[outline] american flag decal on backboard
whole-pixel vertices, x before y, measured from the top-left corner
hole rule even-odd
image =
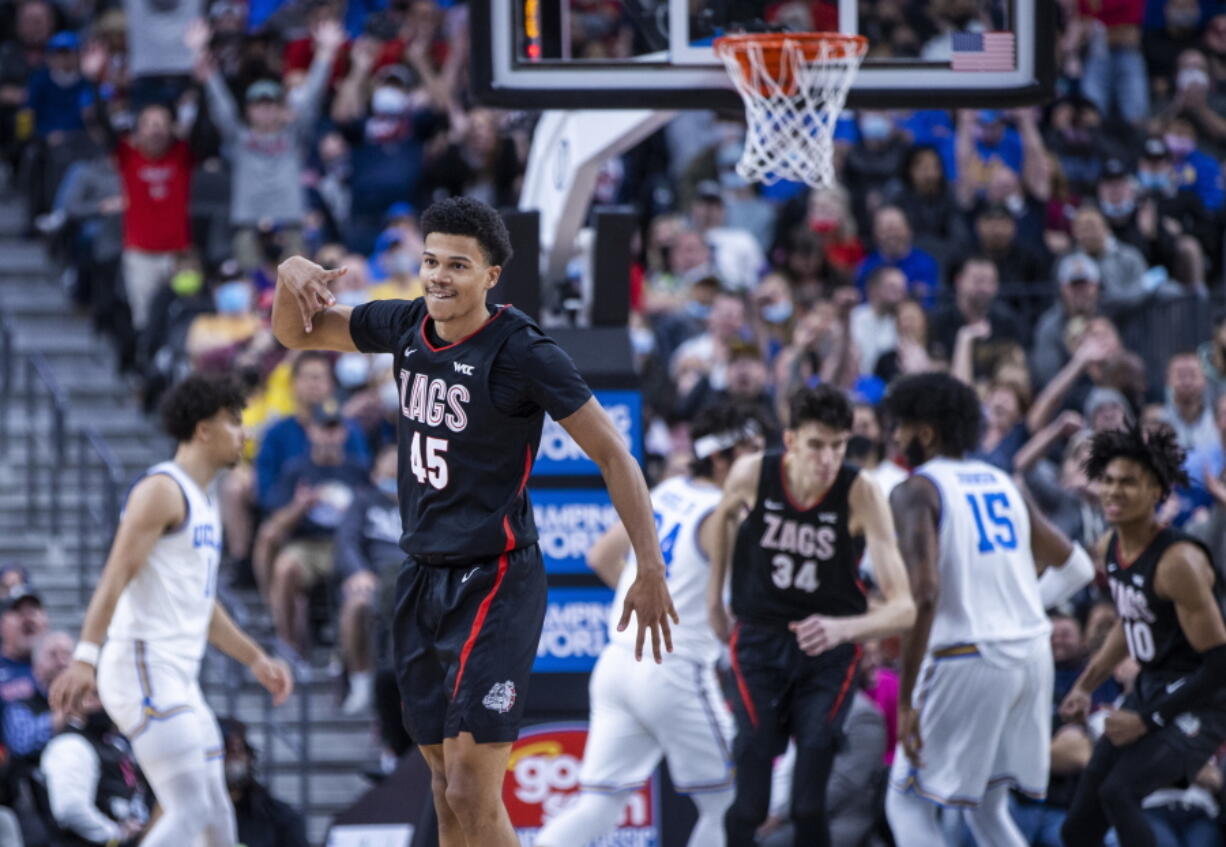
[[[952,36],[952,51],[951,66],[953,71],[1012,71],[1016,69],[1015,58],[1015,35],[1011,32],[954,32]]]

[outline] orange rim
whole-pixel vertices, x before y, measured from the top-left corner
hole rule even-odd
[[[867,52],[868,42],[865,36],[838,33],[752,33],[723,36],[715,39],[713,45],[716,54],[722,58],[731,57],[737,62],[745,79],[753,79],[749,47],[761,48],[763,69],[790,94],[794,93],[795,83],[790,77],[790,70],[782,59],[784,44],[789,42],[800,47],[806,61],[835,60],[861,57]]]

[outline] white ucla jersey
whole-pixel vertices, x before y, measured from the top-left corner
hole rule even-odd
[[[707,664],[718,659],[720,645],[709,625],[706,608],[709,562],[699,543],[698,535],[702,522],[714,509],[721,499],[722,490],[713,484],[696,482],[686,477],[672,477],[653,488],[651,496],[662,557],[665,563],[667,586],[681,622],[671,626],[675,656]],[[633,649],[637,631],[634,621],[623,633],[616,630],[626,594],[638,573],[633,553],[621,574],[611,613],[610,640]]]
[[[1050,629],[1041,600],[1030,540],[1030,519],[1025,501],[1007,473],[980,461],[938,458],[924,464],[914,472],[930,480],[940,493],[939,554],[939,598],[929,640],[931,651],[958,644],[1012,641],[1046,635]]]
[[[187,514],[183,524],[159,538],[153,547],[144,566],[140,568],[120,596],[107,635],[109,640],[146,641],[150,649],[161,655],[197,664],[205,652],[214,604],[222,545],[222,527],[217,498],[204,491],[175,463],[169,461],[150,467],[144,476],[163,474],[171,477],[183,492]]]

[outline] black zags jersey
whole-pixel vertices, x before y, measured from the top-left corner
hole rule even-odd
[[[1212,560],[1210,552],[1199,540],[1179,530],[1167,527],[1162,529],[1132,563],[1124,562],[1120,556],[1118,534],[1113,533],[1109,541],[1106,557],[1106,568],[1112,596],[1123,626],[1129,652],[1143,669],[1164,673],[1184,674],[1196,671],[1203,663],[1200,655],[1187,640],[1178,619],[1174,603],[1158,595],[1153,584],[1157,567],[1163,556],[1173,544],[1184,542],[1196,545]],[[1215,581],[1214,592],[1220,609],[1222,605],[1222,590],[1220,581]]]
[[[860,470],[844,463],[826,495],[812,508],[801,510],[785,488],[782,452],[771,451],[763,455],[755,505],[739,528],[733,554],[731,585],[731,608],[737,620],[759,625],[782,626],[816,613],[831,616],[848,616],[865,613],[868,604],[859,582],[859,564],[864,548],[864,537],[852,537],[849,530],[849,491]]]
[[[576,410],[591,395],[572,363],[522,312],[509,306],[496,306],[490,319],[478,332],[452,344],[431,343],[425,301],[385,301],[354,308],[349,327],[356,345],[365,352],[391,352],[400,395],[398,491],[404,531],[400,545],[407,554],[453,556],[456,566],[537,542],[537,532],[526,486],[540,441],[545,411],[562,418]],[[502,366],[509,342],[526,349],[539,342],[551,348],[560,373],[539,374],[525,362],[522,396],[514,406],[528,408],[527,415],[502,412],[491,389],[491,375]],[[501,385],[504,404],[509,388]]]

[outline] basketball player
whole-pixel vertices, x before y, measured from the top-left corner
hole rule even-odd
[[[698,414],[691,429],[694,454],[689,475],[670,478],[653,489],[652,498],[669,590],[683,622],[673,629],[674,657],[662,665],[634,663],[632,637],[611,627],[610,642],[598,660],[591,679],[591,722],[580,776],[581,796],[543,828],[535,842],[540,847],[582,847],[612,831],[623,813],[628,795],[649,780],[661,757],[666,755],[675,789],[692,798],[700,814],[689,840],[690,847],[723,847],[723,816],[733,797],[729,750],[733,724],[714,672],[722,648],[706,620],[705,603],[715,522],[712,517],[732,462],[741,455],[763,449],[763,423],[750,408],[725,403]],[[590,549],[588,563],[607,584],[617,589],[614,611],[636,576],[633,560],[626,562],[631,547],[624,526],[616,524]]]
[[[215,598],[222,537],[217,495],[211,484],[219,470],[235,466],[243,455],[242,389],[231,380],[191,376],[169,390],[162,407],[165,429],[179,444],[173,460],[152,466],[132,487],[106,564],[88,608],[71,666],[57,678],[50,691],[50,705],[56,712],[79,713],[83,698],[94,689],[110,718],[131,743],[138,764],[147,777],[163,813],[140,843],[146,847],[183,847],[199,840],[208,847],[232,847],[236,842],[235,816],[225,780],[222,735],[198,685],[199,665],[208,643],[247,666],[280,705],[292,691],[292,679],[285,663],[270,658],[236,626]]]
[[[849,707],[860,649],[855,640],[895,633],[910,625],[914,612],[889,510],[880,488],[843,460],[853,421],[852,405],[839,390],[825,386],[799,389],[790,399],[789,427],[784,434],[785,452],[758,453],[741,458],[731,469],[717,510],[708,605],[710,623],[719,637],[728,638],[739,697],[736,704],[735,799],[724,818],[728,847],[749,847],[769,810],[772,761],[793,737],[797,747],[791,806],[796,845],[829,845],[825,800],[832,763]],[[874,560],[884,601],[870,610],[856,570],[867,541]],[[731,609],[738,623],[732,629],[724,598],[724,581],[731,560]]]
[[[1107,829],[1114,826],[1121,847],[1150,847],[1158,842],[1142,811],[1142,801],[1149,793],[1185,780],[1190,782],[1226,739],[1226,632],[1222,612],[1223,590],[1208,549],[1191,535],[1161,524],[1155,513],[1174,485],[1185,485],[1184,454],[1169,426],[1143,433],[1139,428],[1095,434],[1086,466],[1088,478],[1097,484],[1106,519],[1113,531],[1104,539],[1106,571],[1119,619],[1060,707],[1067,720],[1085,719],[1093,691],[1128,654],[1142,667],[1122,708],[1107,715],[1105,735],[1097,742],[1061,831],[1066,845],[1100,846]]]
[[[296,257],[280,265],[273,316],[274,333],[287,348],[392,353],[400,392],[398,492],[404,533],[400,544],[409,557],[399,577],[393,625],[393,650],[406,727],[430,765],[442,847],[517,847],[518,841],[501,801],[501,787],[525,703],[525,690],[540,638],[546,605],[545,577],[527,486],[547,411],[600,467],[640,565],[625,600],[619,628],[637,613],[636,659],[650,629],[655,660],[661,661],[660,639],[672,650],[668,618],[677,619],[668,594],[647,485],[615,426],[594,398],[569,357],[524,314],[509,306],[488,307],[485,299],[512,253],[507,229],[494,209],[467,197],[439,201],[422,214],[424,298],[380,301],[352,308],[336,305],[326,283],[342,275]]]
[[[916,625],[904,640],[899,695],[899,750],[891,770],[886,812],[898,847],[927,847],[944,843],[937,818],[937,805],[962,809],[978,844],[1000,847],[1023,847],[1026,843],[1008,811],[1009,788],[1042,797],[1048,780],[1053,664],[1045,606],[1061,603],[1090,581],[1094,569],[1085,550],[1073,544],[1028,505],[1007,474],[983,462],[964,458],[978,443],[983,411],[974,389],[946,374],[928,373],[899,379],[887,397],[887,409],[896,424],[894,440],[913,473],[890,496],[917,608]],[[1046,565],[1057,566],[1044,576],[1042,588],[1037,572]]]

